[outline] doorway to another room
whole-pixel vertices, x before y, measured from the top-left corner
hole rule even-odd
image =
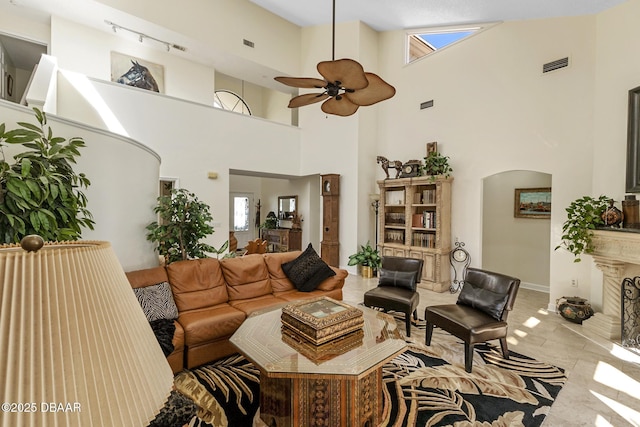
[[[230,195],[229,207],[230,205],[230,222],[229,226],[230,234],[229,239],[231,244],[233,234],[237,242],[237,249],[241,249],[247,246],[248,241],[255,239],[255,228],[253,223],[253,219],[255,215],[254,200],[254,195],[251,193],[244,193],[232,192]]]

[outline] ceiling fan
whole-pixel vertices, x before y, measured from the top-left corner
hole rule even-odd
[[[291,99],[288,105],[289,108],[296,108],[323,101],[321,108],[325,113],[341,116],[348,116],[354,114],[360,106],[368,106],[395,96],[395,88],[373,73],[365,72],[361,64],[351,59],[343,59],[335,60],[335,0],[333,0],[332,45],[332,60],[319,62],[316,69],[324,79],[312,78],[284,77],[275,77],[276,81],[292,87],[314,89],[325,89],[320,93],[310,93],[297,96]]]

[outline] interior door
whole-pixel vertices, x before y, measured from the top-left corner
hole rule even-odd
[[[236,248],[240,249],[244,248],[249,240],[255,239],[254,216],[255,209],[253,201],[254,197],[252,193],[230,193],[230,200],[229,204],[230,208],[230,219],[229,230],[234,232],[238,243]]]

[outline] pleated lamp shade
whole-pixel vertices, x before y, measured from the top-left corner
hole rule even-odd
[[[0,427],[90,426],[121,427],[146,426],[155,416],[168,398],[173,382],[172,373],[109,242],[86,242],[46,244],[38,252],[27,252],[17,245],[0,245],[0,405]]]

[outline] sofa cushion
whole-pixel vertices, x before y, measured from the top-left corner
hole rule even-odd
[[[174,296],[176,304],[180,313],[184,311],[214,306],[228,301],[227,287],[221,270],[220,263],[217,259],[209,258],[204,259],[190,260],[173,262],[166,267],[168,277]]]
[[[271,282],[272,289],[274,293],[287,291],[296,290],[295,286],[288,277],[287,277],[282,268],[282,264],[286,263],[295,259],[303,252],[300,251],[293,251],[289,252],[269,253],[263,255],[268,271]]]
[[[145,315],[150,322],[166,319],[172,320],[178,318],[178,312],[169,283],[165,281],[156,285],[137,288],[133,289]]]
[[[481,311],[497,320],[501,320],[505,305],[509,295],[505,293],[497,293],[485,288],[478,287],[469,282],[465,281],[457,301],[457,304],[469,306]]]
[[[245,313],[225,303],[217,306],[188,311],[180,314],[178,321],[184,329],[185,343],[187,347],[195,345],[199,345],[210,341],[231,336],[239,327],[246,317]]]
[[[305,251],[293,260],[282,265],[282,269],[286,275],[296,287],[299,291],[308,292],[314,290],[324,280],[336,274],[318,255],[310,243]]]
[[[220,263],[227,286],[229,301],[241,300],[258,297],[271,294],[272,290],[267,268],[262,254],[252,254],[240,257],[223,259]]]
[[[250,299],[230,301],[230,305],[244,312],[248,316],[254,312],[281,304],[285,304],[285,300],[277,298],[276,296],[270,294]]]

